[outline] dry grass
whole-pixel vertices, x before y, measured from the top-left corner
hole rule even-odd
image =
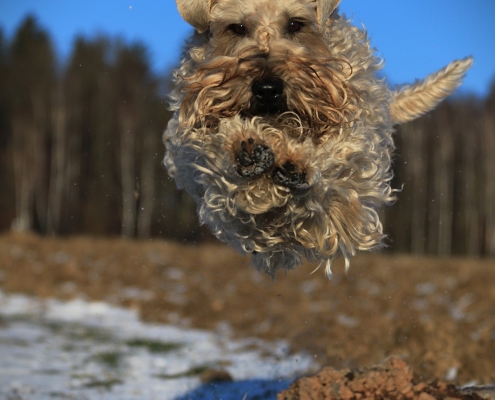
[[[443,378],[457,369],[457,384],[473,380],[482,383],[495,382],[495,260],[441,259],[403,256],[367,255],[354,258],[348,278],[342,273],[343,265],[337,263],[335,278],[329,282],[320,270],[311,275],[315,265],[307,264],[287,273],[279,272],[275,280],[248,267],[248,261],[222,245],[208,244],[196,247],[160,241],[131,241],[119,239],[97,238],[52,239],[28,235],[6,234],[0,237],[1,290],[45,297],[70,298],[80,296],[92,299],[101,299],[140,310],[142,319],[217,330],[223,334],[232,334],[239,337],[254,336],[269,339],[287,339],[293,349],[310,351],[322,364],[339,368],[372,365],[391,355],[401,356],[422,379]]]

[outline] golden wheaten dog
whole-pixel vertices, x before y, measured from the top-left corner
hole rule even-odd
[[[393,90],[376,74],[384,65],[372,49],[365,31],[354,26],[335,10],[340,0],[177,0],[178,9],[184,19],[196,29],[188,41],[180,67],[175,72],[175,88],[171,96],[171,107],[175,112],[164,135],[166,148],[165,165],[179,187],[187,190],[197,202],[200,221],[208,226],[219,239],[252,256],[252,265],[273,275],[278,268],[292,268],[305,257],[326,265],[326,274],[331,275],[331,261],[342,255],[348,267],[350,257],[360,250],[370,250],[379,247],[384,236],[377,211],[380,206],[394,201],[394,193],[390,186],[393,125],[411,120],[430,110],[457,87],[473,61],[469,58],[456,61],[420,82]]]

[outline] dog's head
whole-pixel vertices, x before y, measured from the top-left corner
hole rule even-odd
[[[339,19],[336,9],[341,0],[177,0],[179,12],[207,41],[207,45],[194,48],[189,55],[194,73],[182,77],[181,91],[185,94],[180,115],[182,122],[192,126],[205,123],[214,125],[216,120],[236,115],[259,116],[269,119],[272,124],[290,125],[295,120],[299,121],[295,130],[300,137],[302,128],[304,135],[320,141],[344,123],[357,120],[366,104],[358,103],[363,100],[362,91],[352,78],[367,68],[368,59],[360,60],[349,48],[363,43],[339,42],[339,46],[332,46],[340,39],[333,37],[338,33],[333,27]],[[472,64],[471,58],[453,63],[443,70],[422,81],[391,92],[389,109],[391,121],[398,123],[409,121],[430,110],[459,85],[465,72]]]
[[[300,8],[302,6],[310,16],[322,26],[337,7],[341,0],[331,0],[279,1],[251,1],[247,6],[257,12],[265,14],[268,10],[269,13],[280,10],[278,2],[282,6],[286,5],[288,10],[295,6]],[[209,29],[213,8],[220,2],[217,0],[177,0],[178,9],[182,17],[189,23],[196,28],[199,33],[204,32]],[[250,12],[246,8],[245,2],[229,2],[234,3],[236,7],[226,6],[231,10],[238,8],[241,15],[245,15]],[[225,3],[230,3],[226,0]]]
[[[260,116],[271,120],[272,124],[294,121],[294,113],[301,124],[307,134],[319,140],[346,120],[355,118],[355,92],[348,79],[352,72],[349,62],[333,53],[325,34],[338,1],[332,0],[311,1],[291,0],[257,0],[242,2],[235,0],[190,0],[177,2],[181,15],[199,31],[208,37],[208,45],[192,57],[197,64],[194,73],[186,78],[182,90],[187,93],[182,116],[204,120],[229,117],[238,114],[249,116]],[[194,124],[199,121],[187,121]],[[286,120],[281,115],[289,116]]]

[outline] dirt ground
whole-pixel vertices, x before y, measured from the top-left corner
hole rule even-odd
[[[295,351],[306,350],[323,366],[338,368],[360,368],[379,363],[391,356],[398,356],[410,366],[419,380],[442,379],[459,385],[469,383],[486,384],[495,382],[495,260],[461,259],[379,255],[363,255],[353,259],[348,277],[343,271],[343,263],[335,263],[333,280],[326,280],[322,269],[311,274],[316,265],[306,264],[292,271],[278,273],[275,280],[249,267],[249,259],[220,244],[184,245],[157,240],[141,241],[101,238],[77,238],[63,239],[43,238],[33,235],[2,234],[0,238],[0,288],[6,292],[67,299],[75,297],[103,300],[137,309],[144,320],[215,330],[222,334],[244,337],[254,336],[266,339],[286,339]]]
[[[357,400],[361,399],[372,400],[435,400],[439,399],[452,400],[495,400],[495,388],[492,386],[461,388],[443,381],[435,380],[427,383],[423,382],[415,382],[413,371],[400,358],[392,357],[380,364],[362,369],[352,370],[347,369],[337,370],[330,367],[325,367],[315,376],[303,377],[295,381],[288,390],[284,390],[278,394],[277,400]]]

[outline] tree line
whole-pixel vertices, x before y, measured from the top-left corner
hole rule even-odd
[[[84,233],[89,234],[120,234],[127,237],[145,237],[162,233],[167,237],[193,238],[198,234],[192,201],[176,190],[161,166],[164,150],[160,135],[170,117],[163,94],[164,78],[152,73],[146,47],[140,43],[128,43],[103,37],[89,40],[81,36],[75,40],[69,59],[63,66],[57,60],[50,38],[33,17],[27,17],[9,42],[0,31],[0,131],[1,195],[0,228],[37,232],[50,235]]]
[[[495,81],[485,99],[472,96],[455,97],[444,102],[433,112],[417,120],[400,127],[396,140],[398,149],[394,167],[395,173],[394,186],[402,189],[395,205],[386,210],[386,229],[393,240],[392,245],[395,250],[426,254],[445,255],[495,256]]]
[[[196,240],[208,237],[208,233],[198,226],[193,202],[187,194],[176,190],[161,164],[164,153],[161,135],[170,116],[165,97],[168,73],[158,76],[152,72],[146,45],[101,37],[95,39],[77,38],[67,62],[58,62],[49,36],[33,17],[27,17],[9,41],[0,30],[0,186],[0,230],[34,231],[46,235],[88,234],[134,237],[160,236],[180,240]],[[394,187],[401,188],[396,205],[383,210],[385,230],[389,235],[389,248],[393,251],[447,255],[452,254],[495,255],[495,86],[486,99],[465,96],[446,101],[437,110],[422,118],[399,128],[396,138],[398,150],[394,163]]]

